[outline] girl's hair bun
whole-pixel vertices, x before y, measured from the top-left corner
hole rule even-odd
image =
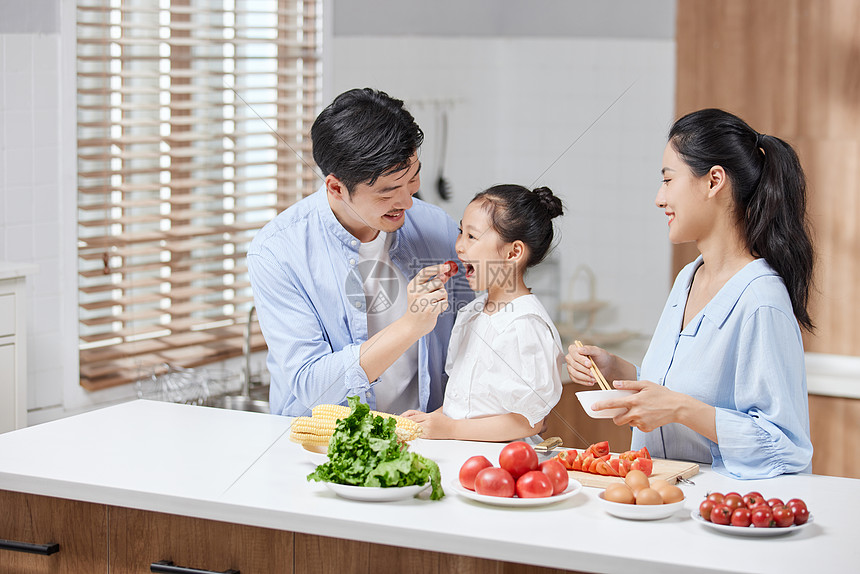
[[[546,209],[551,219],[559,216],[563,214],[563,208],[561,199],[554,195],[551,189],[542,186],[534,189],[532,192],[538,196],[542,204]]]

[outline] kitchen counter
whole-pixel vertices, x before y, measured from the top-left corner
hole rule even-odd
[[[681,486],[687,497],[686,508],[668,519],[646,522],[621,520],[604,513],[597,499],[598,489],[586,488],[572,498],[553,505],[530,509],[489,506],[462,498],[449,487],[464,459],[480,453],[495,461],[502,444],[415,440],[410,448],[435,460],[440,466],[447,495],[442,501],[429,501],[427,490],[420,498],[388,503],[357,502],[340,498],[318,483],[308,483],[304,477],[314,468],[300,447],[288,440],[290,419],[276,416],[139,400],[0,435],[0,489],[259,527],[512,562],[591,572],[845,572],[860,561],[851,508],[860,496],[860,480],[811,475],[795,475],[760,481],[735,481],[703,467],[694,484]],[[800,532],[771,538],[747,538],[718,534],[691,520],[690,514],[708,490],[748,492],[757,489],[767,497],[804,498],[815,522]]]

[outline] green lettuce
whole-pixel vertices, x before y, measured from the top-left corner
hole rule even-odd
[[[307,476],[308,481],[332,482],[347,485],[377,487],[398,487],[425,484],[429,479],[432,488],[430,500],[440,500],[445,495],[441,485],[441,475],[438,465],[432,460],[407,450],[407,446],[399,442],[395,431],[396,423],[394,419],[371,414],[368,405],[361,403],[358,396],[348,397],[351,414],[339,421],[328,447],[329,461],[319,466]]]

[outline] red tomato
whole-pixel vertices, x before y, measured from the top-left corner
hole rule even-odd
[[[528,472],[536,470],[539,465],[538,457],[532,446],[522,441],[518,441],[506,445],[502,450],[499,457],[499,462],[501,467],[509,472],[514,479],[516,479]]]
[[[574,470],[574,462],[577,457],[577,450],[569,450],[560,452],[557,456],[558,459],[565,469],[570,470]]]
[[[752,525],[760,528],[769,527],[773,524],[773,514],[771,508],[765,505],[759,505],[752,510]]]
[[[640,458],[651,459],[651,457],[647,447],[643,446],[637,453]]]
[[[707,498],[708,500],[712,500],[715,504],[719,504],[723,503],[724,499],[724,495],[721,493],[717,492],[713,492],[709,494],[708,494]]]
[[[742,497],[737,493],[733,492],[725,495],[723,503],[730,507],[733,510],[738,509],[745,506]]]
[[[739,507],[733,511],[731,518],[731,526],[747,527],[751,525],[751,517],[752,513],[748,508],[744,507]]]
[[[569,483],[569,476],[567,471],[559,461],[555,459],[551,459],[540,464],[539,468],[549,479],[553,488],[552,495],[556,495],[566,490]]]
[[[590,445],[586,451],[588,453],[590,452],[595,458],[599,458],[608,454],[609,454],[609,445],[608,441],[604,441]]]
[[[785,504],[794,511],[794,524],[798,525],[806,523],[809,517],[809,512],[805,502],[801,499],[793,498]]]
[[[478,455],[469,458],[461,467],[459,471],[459,479],[462,486],[469,490],[475,490],[475,478],[479,471],[494,465],[485,457]]]
[[[513,497],[515,493],[515,481],[509,472],[503,468],[489,467],[478,472],[475,481],[475,492],[484,495],[502,497]]]
[[[743,502],[746,507],[751,509],[759,503],[764,501],[763,496],[759,492],[753,491],[743,496]]]
[[[631,469],[636,469],[640,470],[645,473],[646,476],[651,476],[653,469],[653,463],[652,459],[648,458],[638,458],[632,462]]]
[[[773,518],[776,526],[782,528],[790,526],[794,524],[794,512],[790,507],[783,505],[776,505],[772,508]]]
[[[715,505],[710,514],[711,522],[715,524],[728,525],[730,523],[733,512],[731,508],[724,504],[715,504]]]
[[[553,486],[549,478],[543,472],[537,471],[529,471],[516,480],[516,493],[519,498],[537,498],[548,497],[553,494]]]
[[[442,272],[438,277],[443,281],[445,281],[458,273],[458,266],[455,261],[449,260],[444,263],[448,266],[447,271]]]
[[[780,505],[784,505],[783,501],[781,499],[777,498],[772,498],[767,500],[767,504],[772,508],[775,506]]]
[[[706,499],[700,504],[699,511],[700,515],[705,521],[710,521],[710,516],[715,504],[712,500]]]

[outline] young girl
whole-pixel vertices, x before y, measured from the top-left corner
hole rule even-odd
[[[532,437],[540,431],[543,421],[557,403],[562,391],[560,372],[564,367],[564,353],[558,333],[543,305],[524,283],[524,272],[544,259],[553,241],[552,219],[562,214],[562,203],[546,186],[531,191],[519,185],[498,185],[479,193],[465,209],[455,248],[472,290],[486,292],[459,311],[450,339],[446,369],[449,376],[443,406],[434,412],[407,411],[402,415],[417,421],[423,428],[422,438],[488,441],[507,441]]]
[[[636,366],[597,347],[570,348],[567,367],[574,382],[592,384],[589,368],[592,360],[616,387],[638,391],[629,397],[597,403],[594,408],[627,407],[627,412],[614,418],[615,425],[634,426],[632,450],[647,446],[652,456],[709,463],[717,471],[737,478],[752,479],[810,470],[812,456],[803,345],[800,328],[812,329],[808,306],[814,256],[806,219],[806,190],[804,174],[794,150],[780,138],[758,133],[735,115],[709,108],[688,114],[673,124],[663,158],[663,181],[655,203],[667,215],[671,243],[695,242],[701,256],[679,273],[638,374]]]

